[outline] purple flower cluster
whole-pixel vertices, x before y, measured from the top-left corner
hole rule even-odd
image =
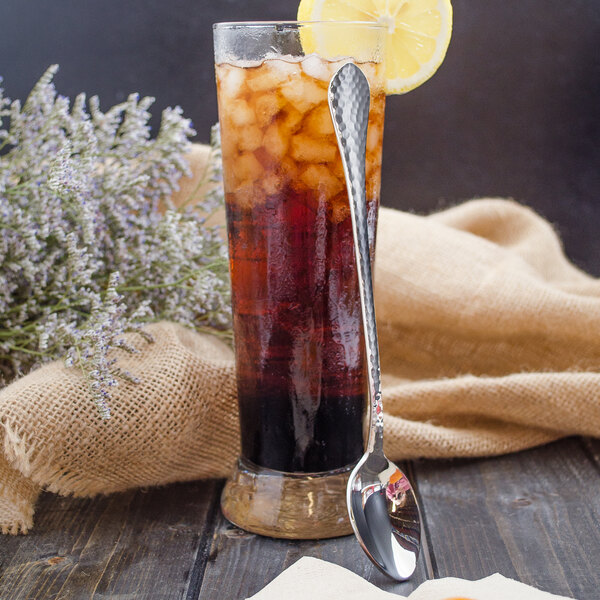
[[[226,246],[218,228],[206,225],[205,216],[223,204],[218,129],[213,130],[212,151],[206,177],[211,180],[210,192],[178,209],[169,200],[181,176],[190,173],[185,157],[194,131],[179,107],[164,110],[157,137],[150,137],[149,109],[154,99],[132,95],[124,102],[102,113],[97,98],[80,95],[72,102],[56,93],[53,82],[56,65],[44,74],[24,103],[8,101],[0,91],[0,387],[46,361],[61,358],[85,372],[102,415],[109,416],[110,389],[122,379],[135,381],[135,377],[118,368],[118,350],[136,352],[123,340],[123,333],[134,331],[147,338],[141,327],[150,320],[169,319],[197,329],[209,329],[230,336],[231,318]]]

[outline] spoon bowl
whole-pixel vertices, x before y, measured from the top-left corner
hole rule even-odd
[[[351,523],[357,538],[363,549],[374,564],[383,572],[393,578],[400,581],[408,579],[415,570],[420,547],[420,518],[418,506],[412,486],[402,471],[382,454],[366,452],[358,463],[350,477],[347,489],[347,499]]]
[[[349,62],[339,69],[330,81],[328,96],[330,110],[341,155],[348,192],[353,231],[367,363],[367,371],[371,406],[369,430],[366,452],[350,475],[347,490],[347,502],[350,519],[355,535],[367,555],[380,570],[394,579],[402,581],[410,577],[415,570],[420,547],[420,515],[414,491],[405,474],[393,463],[386,458],[383,451],[383,410],[381,394],[380,364],[373,295],[365,183],[365,156],[370,97],[369,84],[361,69]]]

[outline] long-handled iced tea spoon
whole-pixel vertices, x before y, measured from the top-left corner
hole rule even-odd
[[[398,580],[408,579],[415,571],[420,545],[420,515],[415,495],[409,481],[399,468],[385,457],[383,450],[383,413],[381,395],[380,364],[374,306],[369,246],[365,181],[365,156],[370,94],[368,81],[360,69],[349,62],[336,72],[329,85],[329,105],[341,154],[350,204],[357,267],[368,370],[369,393],[371,404],[369,434],[366,451],[351,474],[348,482],[347,499],[350,520],[357,538],[367,555],[381,571]]]

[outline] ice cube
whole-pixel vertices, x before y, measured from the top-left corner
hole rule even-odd
[[[254,100],[254,109],[258,125],[262,128],[268,126],[279,112],[283,104],[283,100],[279,98],[276,93],[267,93],[259,96]]]
[[[277,175],[272,173],[264,178],[262,181],[262,185],[264,192],[268,195],[273,195],[279,192],[282,188],[285,182],[283,178]]]
[[[254,120],[254,112],[245,100],[239,99],[225,105],[225,113],[227,118],[228,116],[234,126],[241,127],[251,124]]]
[[[302,122],[303,118],[303,114],[298,110],[291,105],[288,104],[285,109],[283,118],[282,123],[283,126],[290,135],[296,132],[299,128]]]
[[[344,184],[338,178],[334,176],[325,165],[312,164],[305,168],[300,177],[301,181],[311,190],[317,190],[328,198],[332,198],[344,189]]]
[[[367,165],[366,182],[367,199],[378,198],[380,193],[381,179],[380,161],[376,162],[368,159]]]
[[[332,162],[327,163],[327,166],[330,172],[340,179],[341,181],[345,182],[345,176],[341,159],[341,157],[339,157]]]
[[[361,63],[358,65],[366,77],[371,87],[380,85],[380,83],[377,72],[377,68],[375,63]]]
[[[231,127],[227,128],[225,127],[225,123],[223,123],[221,129],[221,146],[222,154],[224,162],[231,156],[235,155],[237,152],[237,146],[235,134],[236,129]]]
[[[227,161],[223,166],[223,179],[224,189],[226,193],[230,192],[234,190],[237,184],[235,173],[233,167],[233,162]]]
[[[263,92],[267,90],[275,90],[279,83],[276,77],[274,77],[271,71],[262,67],[261,67],[252,72],[252,74],[247,79],[247,84],[250,90],[254,92]]]
[[[292,159],[288,156],[284,156],[281,160],[280,167],[280,172],[282,177],[287,181],[291,181],[293,182],[298,180],[298,164]]]
[[[243,208],[250,208],[260,202],[263,196],[261,185],[251,181],[245,181],[234,189],[235,204]]]
[[[304,73],[310,77],[323,81],[329,82],[330,78],[329,68],[323,60],[318,56],[313,54],[306,57],[300,64]]]
[[[369,81],[372,95],[381,95],[385,98],[385,69],[383,63],[365,63],[365,74]]]
[[[370,122],[368,126],[367,135],[366,148],[368,152],[374,152],[381,146],[382,142],[382,135],[383,133],[379,123],[374,122]]]
[[[261,164],[252,152],[245,152],[233,161],[233,169],[236,181],[239,183],[246,181],[247,182],[254,182],[263,176],[264,170]]]
[[[262,144],[267,152],[275,159],[279,160],[286,154],[289,144],[290,138],[284,127],[281,126],[277,123],[272,123],[266,130],[262,142]]]
[[[321,102],[327,100],[326,89],[313,80],[304,78],[302,81],[289,81],[281,86],[281,93],[294,107],[302,113],[306,112]]]
[[[384,117],[385,107],[385,94],[381,93],[376,93],[371,95],[370,119],[376,118],[379,120],[383,121]]]
[[[276,89],[284,82],[288,81],[295,76],[300,76],[300,70],[297,63],[291,63],[278,59],[264,61],[262,66],[255,70],[249,78],[247,82],[248,86],[252,91],[257,92]]]
[[[279,81],[296,77],[299,77],[301,72],[298,60],[294,60],[292,56],[286,55],[291,60],[275,59],[265,61],[265,66],[268,66],[272,70],[273,75],[277,77]]]
[[[332,120],[328,106],[326,103],[322,103],[314,108],[307,116],[303,128],[308,134],[314,137],[318,137],[324,135],[334,135],[334,132]]]
[[[219,85],[219,90],[225,101],[238,95],[242,89],[245,79],[245,71],[241,68],[228,65],[219,65],[217,68],[217,74]]]
[[[296,134],[291,141],[291,154],[294,160],[315,163],[330,162],[336,159],[338,149],[334,144],[318,140],[304,134]]]
[[[251,126],[244,127],[238,130],[238,148],[242,151],[248,151],[252,152],[258,148],[259,148],[262,142],[263,135],[261,130],[255,125],[249,125]]]
[[[330,219],[333,224],[338,224],[346,219],[350,217],[350,210],[349,205],[347,199],[345,197],[341,197],[332,203],[331,210],[331,214]]]

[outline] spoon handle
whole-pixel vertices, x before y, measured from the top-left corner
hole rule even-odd
[[[354,238],[355,255],[357,266],[366,355],[368,363],[368,379],[371,408],[369,432],[367,451],[378,450],[382,452],[383,444],[383,410],[382,406],[379,351],[375,315],[368,229],[368,221],[365,182],[365,162],[366,144],[370,99],[370,88],[366,77],[356,65],[349,63],[339,69],[334,75],[329,85],[328,100],[342,161],[348,192]]]

